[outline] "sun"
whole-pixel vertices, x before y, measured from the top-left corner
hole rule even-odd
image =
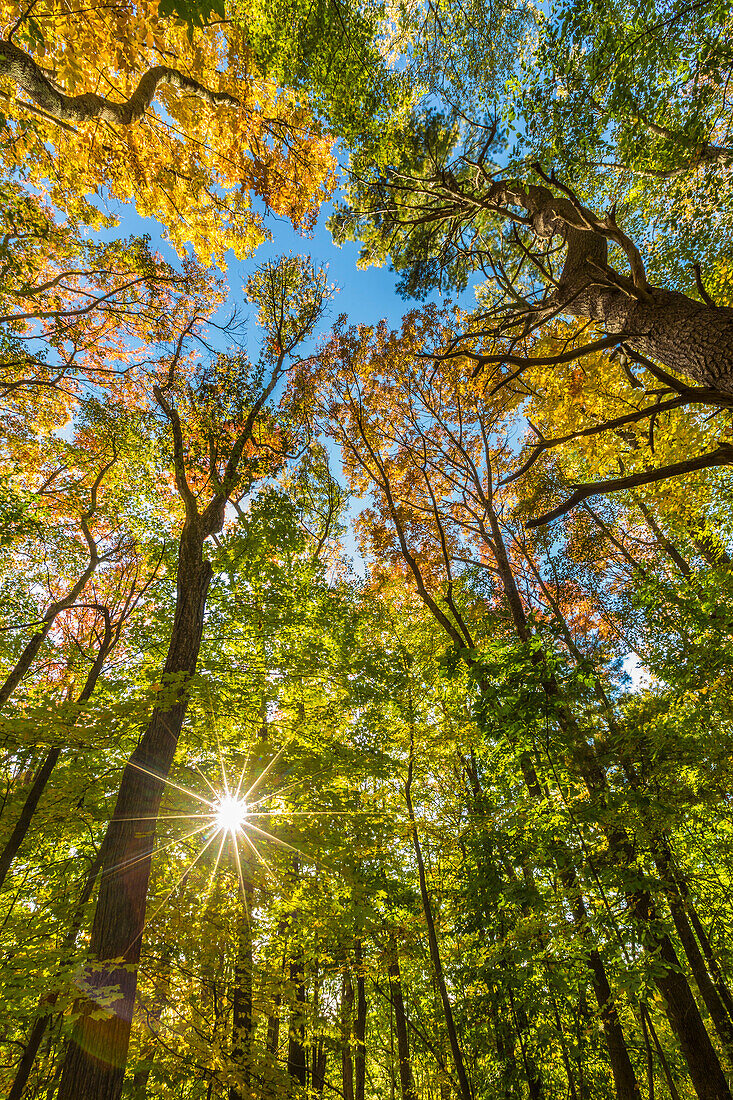
[[[235,795],[227,794],[221,796],[213,806],[214,816],[214,822],[218,829],[235,834],[242,826],[247,818],[248,810],[247,803]]]

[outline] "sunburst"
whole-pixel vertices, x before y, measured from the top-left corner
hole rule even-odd
[[[236,836],[238,830],[244,826],[248,815],[248,805],[246,801],[231,795],[222,795],[214,807],[215,815],[214,824],[218,829]]]
[[[243,901],[247,904],[247,882],[243,862],[250,864],[255,861],[270,882],[276,882],[275,873],[260,849],[261,842],[269,843],[292,852],[310,862],[315,862],[312,856],[262,827],[281,812],[278,796],[292,788],[290,784],[278,792],[263,794],[261,789],[264,781],[287,750],[288,744],[283,745],[251,784],[245,790],[245,779],[249,766],[249,754],[235,783],[228,773],[217,737],[218,764],[221,778],[219,783],[213,782],[198,765],[194,764],[207,789],[206,794],[162,776],[131,761],[132,766],[160,781],[169,789],[194,801],[199,807],[187,813],[164,814],[137,820],[188,823],[192,828],[156,848],[156,855],[198,837],[204,842],[188,862],[176,881],[146,920],[146,927],[151,924],[182,885],[192,870],[212,847],[216,853],[208,878],[205,897],[209,897],[229,841]],[[108,869],[107,873],[126,865],[130,861]],[[247,858],[244,862],[240,846],[245,848]],[[318,811],[306,812],[307,816],[318,815]]]
[[[244,786],[250,763],[249,752],[235,783],[226,766],[217,735],[216,740],[220,780],[214,782],[197,763],[192,764],[206,788],[206,794],[169,779],[130,761],[131,765],[161,782],[169,789],[192,800],[198,807],[190,812],[165,814],[130,820],[186,823],[192,827],[181,836],[175,837],[156,847],[155,856],[197,837],[202,839],[201,847],[192,856],[175,882],[145,921],[145,927],[149,927],[185,881],[192,870],[211,849],[215,852],[203,897],[205,903],[210,896],[227,847],[230,848],[243,903],[247,909],[248,888],[252,885],[251,876],[244,871],[255,863],[270,883],[277,884],[275,871],[261,850],[263,844],[272,844],[328,871],[322,860],[275,835],[265,827],[273,818],[353,816],[371,815],[375,811],[293,810],[283,807],[282,796],[299,786],[302,781],[275,786],[274,790],[263,793],[262,786],[292,742],[284,744],[249,786]],[[125,861],[105,871],[110,874],[131,861]],[[330,770],[326,768],[314,774]]]

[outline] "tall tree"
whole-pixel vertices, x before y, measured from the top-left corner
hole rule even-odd
[[[124,773],[109,830],[104,870],[90,942],[92,958],[86,977],[87,994],[66,1056],[59,1096],[120,1097],[131,1024],[155,831],[153,826],[187,710],[189,678],[194,674],[200,648],[211,565],[204,555],[204,542],[223,528],[228,500],[241,498],[278,452],[277,441],[267,439],[266,402],[294,361],[294,353],[319,320],[328,297],[325,279],[296,257],[259,269],[249,282],[249,295],[258,307],[266,339],[261,366],[264,382],[248,377],[246,362],[222,359],[187,386],[179,371],[184,342],[180,340],[164,378],[154,388],[155,400],[171,432],[173,475],[185,512],[178,557],[176,611],[166,660],[161,671],[161,690],[172,697],[154,708],[145,732]],[[95,991],[110,986],[120,990],[110,1009],[100,1017]]]

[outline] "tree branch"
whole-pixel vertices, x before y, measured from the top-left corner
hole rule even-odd
[[[525,526],[529,529],[538,528],[565,514],[590,497],[605,494],[652,483],[682,474],[723,465],[733,465],[733,444],[722,444],[714,451],[693,459],[671,464],[654,470],[648,470],[634,475],[579,485],[569,498],[556,508],[528,522]]]
[[[68,123],[82,123],[96,119],[118,126],[128,126],[143,116],[150,106],[161,85],[167,84],[199,99],[212,107],[223,105],[242,108],[240,100],[225,92],[215,92],[176,69],[165,66],[154,66],[142,75],[136,88],[126,101],[117,103],[90,91],[77,96],[68,96],[55,87],[31,56],[12,42],[0,39],[0,75],[7,75],[28,94],[35,104],[58,120]]]

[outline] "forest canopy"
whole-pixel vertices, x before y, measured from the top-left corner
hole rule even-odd
[[[0,1092],[10,1100],[703,1100],[730,1100],[733,1087],[733,481],[733,132],[733,6],[726,0],[554,0],[539,6],[524,0],[131,0],[84,6],[65,0],[0,0],[0,954]]]

